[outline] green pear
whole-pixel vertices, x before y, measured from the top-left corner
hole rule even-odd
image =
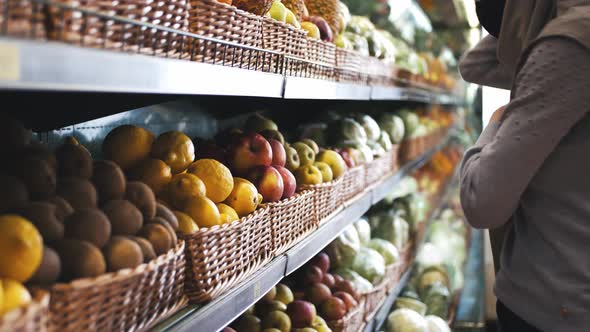
[[[269,12],[271,17],[276,20],[282,22],[286,22],[287,18],[287,9],[284,4],[277,0],[275,0],[273,3]]]
[[[292,11],[288,9],[286,9],[287,11],[286,19],[286,23],[300,29],[301,27],[301,25]]]

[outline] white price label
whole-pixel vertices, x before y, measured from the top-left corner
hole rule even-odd
[[[0,80],[20,80],[20,54],[18,46],[12,44],[4,43],[0,43]]]

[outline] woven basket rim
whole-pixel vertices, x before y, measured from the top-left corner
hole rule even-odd
[[[7,312],[0,316],[0,326],[6,323],[13,322],[26,316],[36,310],[39,310],[45,307],[48,307],[49,303],[50,296],[48,291],[39,288],[35,288],[30,291],[32,298],[31,302],[25,306],[13,309]]]
[[[364,307],[364,303],[361,303],[361,301],[357,301],[357,306],[356,306],[351,310],[342,318],[338,320],[332,321],[327,321],[328,324],[336,325],[339,324],[343,324],[344,322],[360,312]]]
[[[82,289],[90,287],[94,287],[119,281],[134,277],[141,274],[158,269],[158,268],[177,256],[184,254],[185,242],[184,240],[179,239],[177,245],[164,254],[160,255],[155,259],[147,263],[144,263],[132,269],[123,269],[116,272],[109,272],[96,277],[76,279],[68,283],[56,283],[50,287],[50,291],[65,291],[77,289]]]
[[[340,177],[331,181],[315,185],[308,185],[304,184],[299,186],[300,190],[315,190],[324,188],[328,187],[332,187],[338,185],[342,180],[343,176],[340,176]]]
[[[281,200],[277,202],[265,203],[264,206],[268,206],[270,208],[274,208],[290,204],[294,201],[302,197],[305,197],[310,195],[314,192],[313,191],[308,189],[304,189],[302,190],[297,192],[292,196],[290,198]]]
[[[301,33],[307,33],[306,30],[301,29],[303,28],[298,28],[292,25],[285,22],[279,21],[275,19],[263,16],[262,19],[263,23],[279,26],[282,28],[287,28],[287,29]]]
[[[212,227],[206,228],[199,228],[199,230],[193,233],[189,234],[181,234],[181,238],[185,239],[196,238],[207,233],[215,231],[224,230],[228,228],[232,228],[242,224],[265,214],[268,212],[269,208],[266,204],[260,204],[257,209],[253,212],[237,220],[227,223],[220,225],[216,225]]]
[[[253,18],[257,20],[261,21],[263,17],[254,14],[244,10],[240,9],[237,7],[233,5],[226,4],[226,3],[215,0],[190,0],[189,3],[192,6],[188,9],[189,13],[196,11],[192,4],[195,2],[204,2],[211,5],[216,6],[224,7],[224,9],[230,9],[241,15],[244,15],[250,18]],[[189,21],[191,20],[189,17]]]

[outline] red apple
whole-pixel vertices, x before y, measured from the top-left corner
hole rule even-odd
[[[353,298],[357,300],[357,302],[360,298],[359,294],[356,291],[352,282],[348,280],[343,280],[343,281],[339,283],[337,281],[336,286],[336,290],[339,291],[345,292],[353,296]]]
[[[239,138],[243,135],[243,131],[241,129],[235,128],[231,128],[219,132],[215,137],[215,140],[216,144],[225,149],[237,142]]]
[[[286,160],[286,152],[284,147],[278,140],[274,139],[269,139],[268,141],[271,146],[272,152],[272,160],[271,165],[276,166],[285,166]]]
[[[323,273],[327,273],[330,267],[330,261],[329,257],[326,253],[322,252],[321,252],[311,259],[310,264],[319,267],[322,271]]]
[[[280,166],[274,166],[277,171],[281,174],[283,181],[284,189],[282,199],[287,199],[294,195],[297,185],[296,180],[294,176],[289,170],[284,167]]]
[[[292,327],[297,328],[304,328],[312,325],[315,315],[313,309],[313,305],[305,301],[297,300],[292,302],[287,306],[287,310],[286,312],[291,319]]]
[[[196,138],[193,141],[195,148],[195,160],[202,159],[213,159],[218,161],[222,163],[226,163],[226,153],[225,149],[218,145],[212,140],[207,140]]]
[[[334,276],[335,286],[336,287],[338,287],[336,286],[344,281],[344,279],[339,275],[332,275]]]
[[[340,291],[335,293],[332,295],[339,298],[346,304],[347,310],[348,312],[357,306],[358,306],[358,302],[353,298],[353,296],[348,293]]]
[[[230,147],[229,150],[228,158],[233,170],[239,175],[245,174],[248,170],[257,166],[270,166],[272,159],[272,149],[269,142],[261,135],[254,133],[250,133],[246,134],[241,134]]]
[[[348,168],[354,167],[356,166],[356,162],[352,154],[351,153],[351,148],[347,148],[338,151],[344,160]]]
[[[333,275],[329,273],[325,273],[323,278],[322,283],[323,283],[331,289],[335,287],[335,279]]]
[[[340,319],[345,316],[347,311],[347,307],[344,301],[337,297],[331,297],[322,303],[320,310],[321,317],[322,317],[328,321],[335,321]]]
[[[255,185],[259,192],[263,197],[264,202],[275,202],[280,200],[283,195],[284,189],[284,185],[282,175],[273,166],[259,166],[252,168],[248,174],[247,179],[251,181]]]
[[[308,265],[305,269],[303,277],[303,280],[305,284],[310,284],[319,283],[321,282],[323,278],[323,274],[322,270],[318,267],[313,265]]]
[[[331,297],[333,296],[328,286],[324,284],[320,283],[315,283],[306,288],[306,298],[313,304],[318,306]]]

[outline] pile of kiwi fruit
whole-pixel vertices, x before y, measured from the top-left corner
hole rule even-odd
[[[44,243],[42,263],[28,283],[34,285],[49,286],[57,282],[68,282],[75,279],[92,277],[137,266],[150,261],[174,248],[177,242],[178,221],[173,212],[161,202],[157,201],[152,189],[142,182],[127,180],[122,170],[116,163],[106,160],[94,160],[88,150],[72,137],[67,138],[59,147],[52,151],[46,146],[32,139],[32,133],[19,122],[11,119],[3,119],[0,128],[0,153],[6,156],[7,162],[0,167],[0,214],[18,214],[32,222],[42,235]]]

